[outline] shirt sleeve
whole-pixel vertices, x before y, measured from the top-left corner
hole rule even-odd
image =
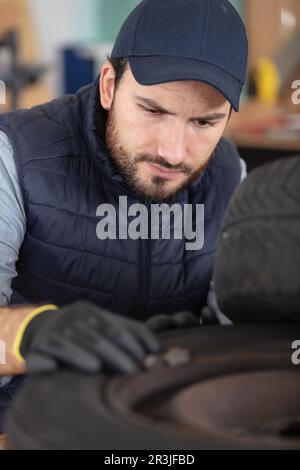
[[[22,245],[26,230],[26,218],[21,190],[18,178],[17,169],[14,159],[12,146],[7,136],[4,132],[0,131],[0,305],[4,306],[9,303],[12,294],[11,283],[13,278],[17,276],[16,263],[18,259],[20,247]]]

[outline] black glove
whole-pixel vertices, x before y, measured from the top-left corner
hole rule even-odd
[[[159,352],[160,348],[158,340],[144,324],[112,313],[87,302],[76,302],[55,311],[44,312],[33,318],[25,329],[20,346],[20,353],[26,360],[27,367],[30,373],[35,373],[54,370],[60,367],[65,367],[88,372],[95,372],[101,370],[128,374],[136,372],[141,366],[146,355]]]
[[[171,329],[192,327],[196,326],[200,326],[200,321],[193,313],[186,311],[182,311],[184,312],[179,312],[171,315],[161,314],[155,315],[151,317],[146,321],[146,325],[154,332],[164,331]]]
[[[202,309],[200,317],[201,319],[201,323],[208,326],[211,325],[218,325],[220,324],[219,320],[215,311],[212,307],[208,306],[206,306]]]

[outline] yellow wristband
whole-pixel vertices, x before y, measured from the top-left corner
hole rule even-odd
[[[51,310],[58,310],[59,307],[55,305],[50,304],[48,305],[44,305],[37,308],[32,311],[24,320],[21,324],[21,325],[18,331],[13,344],[13,351],[17,359],[21,364],[25,364],[25,360],[21,354],[20,349],[20,348],[24,333],[28,325],[34,317],[35,317],[41,313]]]

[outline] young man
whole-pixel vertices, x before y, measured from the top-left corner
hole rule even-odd
[[[199,314],[205,303],[212,275],[213,257],[225,209],[241,177],[241,162],[234,144],[222,138],[232,109],[238,111],[241,90],[246,78],[248,44],[244,23],[227,0],[143,0],[130,15],[121,29],[110,58],[93,84],[80,90],[73,96],[66,96],[29,110],[20,110],[1,116],[0,172],[2,199],[0,210],[0,292],[2,307],[0,313],[0,339],[6,343],[7,364],[0,368],[1,375],[14,375],[66,366],[88,371],[98,371],[104,367],[129,374],[140,367],[146,354],[158,352],[159,345],[149,328],[140,322],[160,313],[171,315],[183,310]],[[179,220],[191,221],[187,229],[171,237],[153,235],[153,206],[161,205],[163,215],[169,215],[170,227],[175,229]],[[3,409],[21,379],[16,377],[0,389]],[[164,232],[163,221],[157,218],[159,235]],[[132,218],[139,211],[144,213],[138,222]]]

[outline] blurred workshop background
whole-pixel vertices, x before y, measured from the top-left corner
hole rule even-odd
[[[0,113],[19,108],[28,107],[48,101],[64,93],[71,93],[96,78],[123,21],[131,10],[138,4],[140,0],[0,0]],[[243,102],[240,113],[233,115],[226,134],[235,141],[250,170],[259,165],[279,157],[300,153],[300,0],[230,0],[245,21],[248,32],[250,50],[248,82],[243,95]]]

